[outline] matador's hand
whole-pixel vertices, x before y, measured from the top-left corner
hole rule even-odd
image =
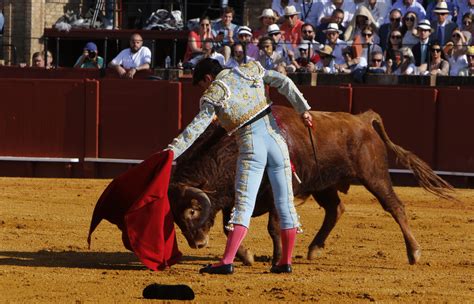
[[[312,119],[312,115],[308,112],[310,111],[305,111],[305,112],[301,114],[301,117],[305,126],[310,127],[312,128],[313,126]]]

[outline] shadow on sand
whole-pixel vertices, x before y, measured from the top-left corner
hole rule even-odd
[[[94,269],[119,270],[145,270],[146,268],[132,252],[95,252],[89,251],[85,252],[77,251],[57,251],[42,250],[35,252],[0,251],[0,265],[22,266],[31,267],[44,267]],[[182,262],[196,262],[215,261],[215,258],[209,257],[187,256],[182,257]]]

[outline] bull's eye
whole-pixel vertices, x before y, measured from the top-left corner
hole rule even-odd
[[[199,210],[192,208],[187,208],[184,213],[187,220],[194,220],[199,217]]]

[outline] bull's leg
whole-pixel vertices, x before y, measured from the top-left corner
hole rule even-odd
[[[274,208],[272,208],[269,213],[269,219],[267,227],[268,232],[272,240],[273,244],[273,250],[272,265],[276,265],[280,259],[282,250],[281,245],[279,222],[278,214]]]
[[[242,245],[240,245],[238,250],[236,254],[236,257],[240,259],[244,265],[249,266],[253,264],[254,262],[254,254],[248,249],[247,249]],[[224,227],[229,224],[228,223],[230,219],[231,215],[231,210],[227,209],[223,209],[223,229],[226,236],[229,234],[228,230]]]
[[[403,234],[407,252],[408,259],[410,264],[414,264],[419,261],[421,254],[421,249],[410,229],[405,211],[404,206],[395,193],[392,186],[387,169],[386,174],[381,173],[380,175],[374,174],[369,178],[361,181],[364,185],[378,200],[384,209],[391,214],[400,227]]]
[[[322,224],[318,232],[313,240],[309,246],[307,258],[311,260],[317,257],[320,251],[324,248],[326,239],[335,226],[337,222],[344,212],[345,208],[344,204],[340,200],[336,188],[332,187],[324,190],[313,193],[313,196],[321,207],[325,210],[325,216]]]

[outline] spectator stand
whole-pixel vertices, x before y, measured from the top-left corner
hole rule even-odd
[[[98,52],[104,59],[104,61],[107,65],[121,50],[129,47],[129,42],[130,36],[134,33],[140,34],[144,40],[144,45],[149,47],[152,52],[152,68],[164,65],[164,60],[166,56],[170,56],[172,60],[172,65],[176,67],[176,64],[183,56],[187,40],[188,31],[166,31],[144,30],[136,30],[132,29],[122,30],[84,29],[73,29],[68,32],[64,32],[53,29],[45,29],[44,34],[44,39],[45,47],[53,53],[54,61],[57,67],[72,67],[81,54],[84,44],[89,41],[95,42],[98,47]]]

